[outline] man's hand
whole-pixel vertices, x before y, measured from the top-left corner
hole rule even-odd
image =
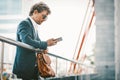
[[[52,46],[56,44],[57,44],[57,40],[52,38],[53,39],[49,39],[48,38],[47,43],[48,46]]]

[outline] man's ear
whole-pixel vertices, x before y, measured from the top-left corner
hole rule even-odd
[[[36,10],[34,10],[34,14],[38,13],[38,11]]]

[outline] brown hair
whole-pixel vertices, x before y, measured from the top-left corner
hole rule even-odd
[[[48,12],[49,15],[51,12],[49,8],[45,3],[41,2],[34,4],[31,8],[29,14],[29,16],[32,16],[35,9],[36,10],[39,12],[39,13],[45,10]]]

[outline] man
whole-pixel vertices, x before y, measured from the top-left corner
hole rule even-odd
[[[52,38],[53,39],[49,39],[46,41],[41,41],[39,37],[38,36],[37,30],[38,24],[40,25],[41,23],[45,21],[47,17],[50,13],[50,11],[49,7],[45,4],[41,2],[36,4],[34,4],[29,13],[29,18],[28,18],[25,20],[21,21],[19,25],[18,24],[17,35],[17,40],[21,42],[23,42],[32,46],[36,48],[42,49],[46,50],[48,46],[52,46],[56,44],[57,42],[56,40]],[[22,78],[24,80],[37,80],[38,76],[38,71],[36,65],[36,54],[35,52],[21,47],[17,47],[15,60],[14,63],[13,69],[13,73],[17,75],[18,78]]]

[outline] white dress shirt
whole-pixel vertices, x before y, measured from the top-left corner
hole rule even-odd
[[[38,24],[29,16],[30,19],[32,23],[35,30],[35,33],[38,34]]]

